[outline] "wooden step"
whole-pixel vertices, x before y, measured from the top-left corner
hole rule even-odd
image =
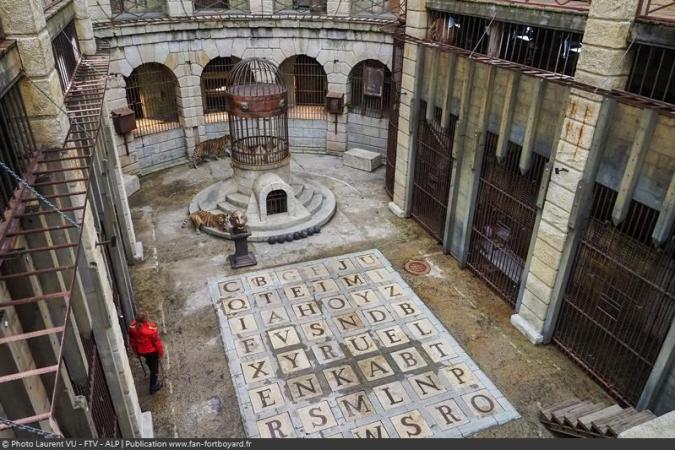
[[[563,418],[570,412],[580,408],[587,407],[593,403],[589,401],[581,401],[578,403],[562,408],[556,410],[552,412],[552,420],[558,423],[563,424],[565,419]]]
[[[601,410],[607,407],[607,405],[602,403],[591,403],[591,404],[568,412],[564,418],[564,424],[569,426],[576,427],[578,423],[579,418],[593,413]]]
[[[648,410],[644,410],[623,419],[610,422],[608,425],[608,434],[612,436],[618,436],[622,432],[628,429],[650,420],[654,419],[657,416]]]
[[[578,426],[590,432],[592,428],[592,422],[601,418],[616,415],[624,410],[620,406],[616,404],[586,415],[578,418]]]
[[[609,423],[618,420],[629,417],[633,415],[638,412],[633,408],[627,408],[622,411],[616,414],[607,416],[597,419],[592,422],[592,430],[600,434],[607,434],[608,428]]]
[[[540,415],[543,419],[547,421],[551,421],[553,417],[552,415],[554,411],[574,405],[580,403],[580,399],[575,398],[570,399],[555,405],[549,408],[543,409],[540,408]]]

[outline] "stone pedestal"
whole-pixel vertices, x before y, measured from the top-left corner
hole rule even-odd
[[[257,261],[254,255],[249,252],[247,239],[252,234],[247,230],[240,233],[233,233],[231,236],[235,243],[235,254],[227,256],[232,268],[235,269],[257,265]]]

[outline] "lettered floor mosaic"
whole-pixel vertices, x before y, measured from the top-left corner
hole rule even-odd
[[[378,250],[362,252],[213,280],[209,284],[210,294],[218,316],[225,349],[248,437],[356,437],[466,437],[478,431],[520,417],[512,406],[410,288]]]

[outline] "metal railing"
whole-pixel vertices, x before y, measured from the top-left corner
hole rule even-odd
[[[327,0],[274,0],[273,7],[274,12],[282,12],[295,11],[299,13],[312,14],[326,14],[327,10]]]
[[[13,298],[0,300],[0,311],[6,312],[18,307],[55,308],[61,315],[52,317],[53,324],[27,332],[6,330],[0,340],[0,345],[23,342],[42,336],[51,336],[55,343],[53,358],[45,364],[2,374],[0,384],[52,376],[54,381],[50,386],[49,399],[41,410],[25,409],[27,416],[10,418],[12,423],[0,423],[0,430],[21,425],[40,426],[45,431],[62,434],[56,421],[57,400],[63,386],[65,338],[71,315],[71,299],[75,288],[78,263],[80,259],[83,227],[91,185],[90,168],[94,162],[96,141],[101,128],[102,110],[109,65],[108,47],[99,44],[99,53],[87,57],[83,64],[78,65],[62,108],[67,112],[70,122],[69,132],[62,147],[36,150],[28,168],[20,173],[22,187],[15,190],[10,206],[5,212],[5,221],[0,223],[0,259],[4,259],[0,281],[7,286],[19,286],[24,288],[11,293]],[[54,277],[61,280],[46,290],[44,285],[39,285],[39,289],[25,289],[43,277]],[[33,262],[38,255],[47,255],[50,263],[37,268]]]
[[[591,0],[500,0],[501,2],[517,4],[522,4],[530,6],[543,7],[581,11],[586,11],[590,8]]]
[[[637,15],[638,19],[668,22],[675,22],[675,0],[641,0],[638,8]]]
[[[146,63],[136,68],[126,80],[126,93],[128,105],[135,113],[137,127],[134,132],[134,136],[140,136],[159,133],[180,127],[177,97],[178,81],[174,75],[167,67],[157,63]]]
[[[195,12],[210,12],[231,11],[239,11],[246,12],[250,11],[250,4],[249,0],[193,0],[193,8]]]

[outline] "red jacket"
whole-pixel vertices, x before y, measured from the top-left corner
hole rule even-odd
[[[161,358],[164,356],[164,347],[158,332],[158,327],[156,323],[152,322],[137,323],[134,319],[129,328],[130,344],[133,350],[138,354],[148,354],[157,352]]]

